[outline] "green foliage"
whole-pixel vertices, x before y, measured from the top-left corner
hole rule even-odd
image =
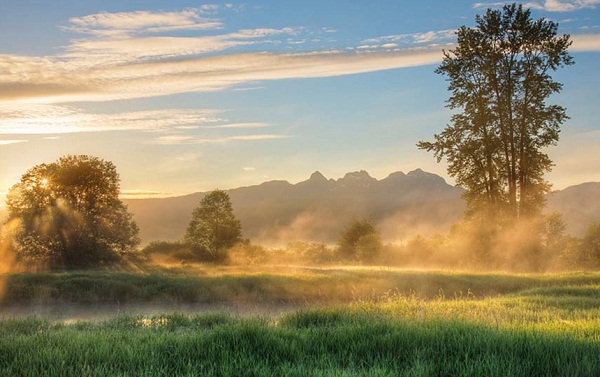
[[[21,178],[20,182],[11,188],[7,200],[8,213],[7,228],[11,229],[15,251],[22,261],[32,261],[46,263],[52,268],[86,268],[117,261],[120,255],[132,251],[139,242],[138,229],[126,207],[119,199],[119,177],[113,164],[95,157],[80,155],[63,157],[54,163],[37,165],[26,172]]]
[[[201,201],[199,205],[192,213],[192,218],[187,229],[184,240],[189,245],[199,253],[204,254],[207,258],[215,260],[222,260],[225,258],[227,249],[242,241],[241,234],[241,222],[235,218],[229,196],[226,192],[219,190],[215,190],[205,196]]]
[[[237,244],[228,250],[228,260],[231,264],[236,265],[258,265],[266,263],[270,260],[268,251],[263,247],[259,245],[252,244],[249,242],[241,242]]]
[[[341,256],[346,259],[354,259],[362,261],[372,261],[381,251],[383,246],[381,242],[380,235],[378,229],[372,224],[370,220],[355,220],[345,226],[338,239],[338,251]]]
[[[185,263],[199,260],[198,259],[198,255],[186,244],[182,242],[154,241],[142,249],[141,253],[149,263]]]
[[[589,263],[589,268],[600,268],[600,221],[592,224],[587,228],[581,243],[582,252],[586,261]]]
[[[570,239],[567,243],[561,254],[561,262],[565,265],[572,268],[595,269],[600,269],[600,221],[589,225],[582,239]]]
[[[443,157],[448,161],[448,174],[455,178],[458,185],[468,189],[465,195],[469,215],[480,213],[485,217],[507,216],[511,218],[538,216],[543,206],[545,194],[550,187],[542,175],[551,170],[552,162],[544,152],[546,148],[557,143],[561,124],[567,119],[564,107],[545,103],[554,94],[560,92],[562,85],[552,79],[551,73],[564,65],[574,64],[567,50],[571,43],[569,36],[557,36],[557,23],[544,19],[532,20],[530,10],[524,10],[521,5],[503,5],[501,10],[488,9],[484,16],[476,16],[476,28],[461,27],[458,31],[458,44],[456,49],[446,52],[442,63],[435,72],[448,76],[450,94],[448,108],[461,111],[452,115],[451,122],[432,142],[419,142],[418,147],[434,153],[439,162]]]

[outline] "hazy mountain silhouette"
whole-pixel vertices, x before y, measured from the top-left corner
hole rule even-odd
[[[593,222],[600,221],[600,182],[590,182],[568,187],[563,190],[555,191],[548,195],[547,200],[546,212],[556,212],[561,213],[565,222],[567,233],[576,236],[582,236],[586,228]]]
[[[258,243],[281,244],[297,240],[321,242],[333,242],[345,224],[355,218],[371,218],[381,229],[386,240],[400,240],[416,233],[427,234],[445,231],[462,216],[464,204],[461,198],[463,190],[448,184],[439,176],[418,169],[408,173],[396,172],[381,180],[371,177],[366,171],[352,172],[337,180],[325,178],[319,171],[312,174],[308,180],[293,184],[286,181],[270,181],[259,185],[228,190],[236,216],[242,221],[243,235]],[[206,193],[196,193],[179,197],[159,199],[134,199],[124,200],[138,223],[143,241],[162,240],[177,240],[183,236],[192,212]]]
[[[334,242],[344,225],[355,218],[370,218],[382,231],[383,238],[387,241],[401,241],[417,234],[426,235],[445,232],[462,217],[465,206],[461,196],[464,190],[447,184],[442,177],[418,169],[408,173],[396,172],[381,180],[374,179],[365,171],[352,172],[337,180],[325,178],[319,171],[312,174],[308,180],[293,184],[286,181],[270,181],[258,185],[228,190],[236,216],[241,220],[243,235],[255,242],[269,245],[282,244],[293,241]],[[179,197],[159,199],[134,199],[124,200],[135,217],[144,243],[156,240],[178,240],[182,237],[191,217],[191,212],[206,193],[197,193]],[[594,182],[569,187],[549,194],[546,212],[558,212],[563,215],[569,235],[580,236],[591,222],[600,220],[600,183]]]
[[[270,181],[259,185],[228,190],[236,216],[241,220],[243,235],[258,243],[281,244],[298,240],[321,242],[334,242],[343,226],[352,219],[369,217],[380,227],[386,241],[403,240],[418,234],[425,235],[444,232],[463,216],[464,204],[461,198],[462,189],[449,185],[439,176],[418,169],[408,173],[396,172],[381,180],[377,180],[364,171],[349,173],[337,180],[325,178],[319,171],[312,174],[308,180],[295,184],[284,181]],[[135,217],[144,244],[156,240],[177,240],[182,238],[191,217],[191,213],[206,193],[195,193],[189,195],[171,198],[127,199],[123,200]],[[588,225],[595,221],[600,221],[600,182],[588,182],[548,194],[546,212],[558,212],[562,214],[569,234],[580,237]],[[0,208],[0,220],[7,214]]]

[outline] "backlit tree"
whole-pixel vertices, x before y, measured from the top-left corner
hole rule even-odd
[[[119,198],[119,177],[113,164],[95,157],[81,155],[77,156],[66,156],[53,163],[37,165],[26,172],[18,183],[11,188],[7,198],[8,222],[12,231],[13,244],[18,257],[24,259],[42,260],[57,268],[74,268],[89,267],[118,260],[121,254],[131,251],[139,243],[138,229],[126,207]]]
[[[457,111],[452,115],[451,122],[432,142],[419,142],[417,147],[434,153],[439,162],[444,157],[448,163],[448,173],[455,178],[458,185],[468,189],[465,195],[469,215],[490,215],[511,218],[538,216],[544,204],[544,195],[551,188],[543,176],[553,165],[544,149],[557,143],[561,124],[567,119],[565,109],[561,106],[548,103],[549,97],[561,90],[563,85],[553,80],[551,73],[564,66],[574,63],[567,50],[571,43],[569,35],[557,36],[557,23],[545,19],[533,20],[530,11],[514,4],[505,6],[500,10],[488,9],[484,16],[476,16],[476,28],[462,27],[458,31],[458,44],[455,49],[444,53],[444,60],[435,72],[447,76],[451,95],[447,103],[449,108]]]

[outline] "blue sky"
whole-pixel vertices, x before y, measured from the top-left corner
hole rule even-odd
[[[437,164],[431,155],[416,148],[415,143],[441,131],[451,116],[444,103],[448,96],[445,78],[434,73],[445,49],[450,49],[455,41],[454,30],[462,25],[473,26],[475,15],[502,3],[463,1],[253,1],[249,2],[147,1],[3,0],[0,4],[0,195],[11,187],[29,167],[69,154],[91,154],[114,162],[121,174],[123,194],[130,197],[171,195],[256,184],[278,178],[298,183],[317,169],[328,177],[337,178],[349,171],[366,170],[379,179],[393,172],[420,168],[445,176],[445,163]],[[551,100],[565,106],[571,119],[564,125],[559,145],[548,151],[557,166],[548,177],[556,189],[587,181],[600,181],[600,131],[597,89],[600,85],[597,62],[600,57],[600,0],[544,0],[524,3],[536,18],[544,17],[560,23],[559,33],[571,33],[574,42],[571,51],[577,63],[556,73],[555,78],[564,84],[563,92]]]

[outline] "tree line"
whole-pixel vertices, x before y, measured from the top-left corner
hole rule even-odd
[[[509,234],[529,233],[534,236],[524,238],[513,256],[532,261],[532,268],[540,268],[548,250],[567,255],[573,265],[600,259],[599,226],[592,225],[581,242],[564,242],[560,217],[543,217],[544,198],[551,187],[544,177],[554,164],[544,151],[559,141],[560,127],[568,118],[564,106],[548,103],[551,96],[561,91],[563,85],[553,79],[552,73],[575,62],[567,50],[571,44],[570,35],[557,35],[558,23],[544,19],[532,20],[531,11],[512,3],[499,9],[488,9],[485,14],[476,16],[475,26],[458,28],[456,49],[445,51],[443,60],[436,73],[446,76],[450,96],[446,105],[453,111],[449,125],[431,141],[420,141],[417,148],[432,152],[439,162],[444,158],[448,164],[447,171],[466,192],[464,196],[467,206],[465,217],[437,246],[441,250],[449,244],[463,248],[457,256],[467,256],[492,266],[495,260],[505,260],[508,254],[500,258],[492,252]],[[51,268],[81,268],[110,264],[133,252],[139,243],[138,229],[127,209],[119,199],[119,178],[114,164],[86,155],[63,157],[53,163],[37,165],[26,172],[7,197],[8,218],[4,228],[10,230],[9,245],[22,260],[45,260]],[[216,190],[205,196],[194,211],[182,241],[176,245],[155,243],[145,250],[151,253],[161,249],[173,251],[176,246],[189,256],[204,261],[223,261],[231,249],[239,244],[256,251],[241,235],[241,223],[235,218],[229,197],[224,191]],[[370,221],[358,219],[349,223],[341,233],[335,254],[321,248],[322,254],[334,259],[368,262],[378,260],[384,250],[378,230]],[[427,250],[424,239],[417,238],[411,249]]]

